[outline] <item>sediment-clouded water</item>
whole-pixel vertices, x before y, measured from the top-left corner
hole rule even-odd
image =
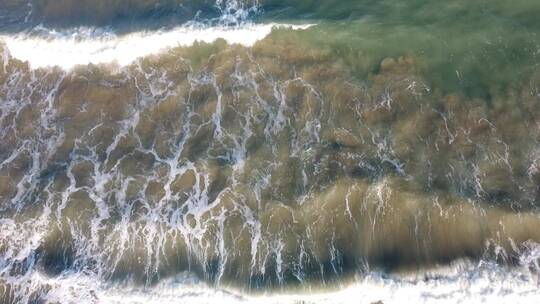
[[[8,0],[0,4],[0,262],[0,303],[242,303],[401,303],[538,302],[540,252],[540,84],[538,20],[540,5],[532,1],[408,1],[110,1]]]

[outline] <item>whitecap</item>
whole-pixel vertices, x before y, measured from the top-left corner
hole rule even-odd
[[[256,24],[248,23],[237,26],[209,26],[205,27],[185,25],[170,29],[164,30],[136,32],[120,36],[108,31],[86,30],[80,30],[85,35],[74,35],[73,30],[51,34],[43,34],[39,35],[27,34],[0,35],[0,42],[3,42],[9,51],[11,56],[22,61],[27,61],[32,68],[58,66],[67,70],[77,65],[116,63],[121,66],[129,65],[138,58],[154,54],[158,54],[179,46],[190,46],[197,42],[211,43],[220,38],[231,44],[240,44],[248,47],[267,36],[275,28],[289,28],[294,30],[307,29],[312,25],[270,24]]]

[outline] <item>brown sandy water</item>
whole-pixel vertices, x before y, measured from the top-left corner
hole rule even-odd
[[[305,31],[277,30],[252,46],[231,45],[222,40],[173,49],[141,58],[126,66],[107,64],[77,66],[69,70],[53,67],[34,69],[1,46],[0,66],[0,303],[53,301],[55,285],[34,275],[55,280],[74,274],[88,276],[99,282],[149,288],[187,272],[212,285],[250,291],[273,290],[301,290],[370,276],[374,271],[390,275],[421,272],[460,261],[490,263],[504,267],[526,269],[534,279],[538,267],[537,244],[540,240],[540,104],[538,86],[540,72],[533,64],[514,79],[489,75],[465,86],[441,85],[444,76],[432,78],[438,63],[412,51],[389,57],[371,55],[378,46],[370,45],[351,62],[352,50],[337,54],[348,42],[314,47],[324,26]],[[464,77],[479,76],[474,67]],[[473,91],[470,84],[489,84]],[[327,25],[330,33],[341,25]]]

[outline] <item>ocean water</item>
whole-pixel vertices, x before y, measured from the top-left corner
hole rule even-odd
[[[0,303],[321,303],[540,303],[540,20],[540,2],[525,0],[440,1],[416,0],[289,0],[3,0],[0,4]]]

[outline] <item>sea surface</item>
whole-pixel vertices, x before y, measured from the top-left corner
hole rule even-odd
[[[0,304],[31,303],[285,303],[293,304],[338,303],[540,303],[540,7],[539,0],[0,0]]]

